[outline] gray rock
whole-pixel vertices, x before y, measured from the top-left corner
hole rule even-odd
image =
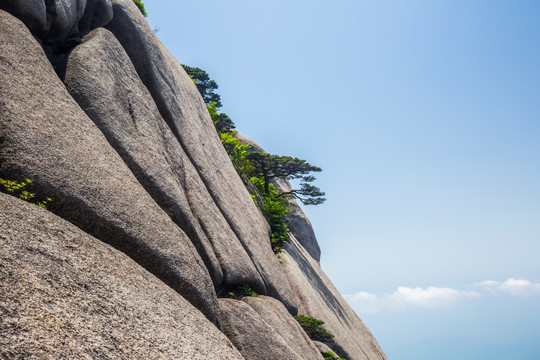
[[[9,179],[33,178],[36,190],[52,198],[51,210],[101,240],[110,243],[127,254],[176,290],[197,307],[214,323],[219,324],[219,313],[216,297],[208,271],[188,238],[170,219],[142,187],[119,156],[109,144],[103,135],[72,98],[46,58],[42,49],[23,23],[4,11],[0,11],[0,142],[0,176]]]
[[[141,183],[155,200],[186,233],[198,249],[213,279],[215,286],[219,288],[235,285],[247,284],[256,289],[264,289],[264,284],[248,255],[215,204],[200,177],[169,128],[162,118],[150,94],[139,78],[129,58],[122,47],[110,32],[102,28],[95,30],[84,38],[84,43],[75,48],[71,54],[68,62],[65,81],[68,90],[86,113],[101,130]]]
[[[96,28],[103,27],[111,21],[113,17],[113,12],[112,7],[111,0],[87,0],[86,8],[84,14],[79,23],[78,29],[81,33],[85,34]]]
[[[283,251],[280,255],[280,261],[290,281],[299,309],[299,314],[310,316],[325,321],[324,328],[335,336],[327,345],[337,354],[350,360],[387,360],[386,356],[369,330],[346,302],[322,270],[318,262],[317,263],[293,236],[291,240],[286,244]]]
[[[270,297],[262,296],[257,297],[245,297],[241,300],[245,302],[256,311],[273,330],[275,333],[280,335],[288,346],[304,359],[309,360],[322,359],[320,352],[299,324],[287,311],[281,302]]]
[[[44,40],[50,43],[61,41],[71,36],[79,33],[78,25],[85,12],[87,0],[54,0],[50,1],[47,1],[48,25],[49,30]]]
[[[224,333],[240,352],[245,359],[254,360],[280,359],[295,360],[308,360],[296,353],[286,341],[252,308],[246,303],[242,301],[230,299],[219,299]]]
[[[314,346],[315,345],[319,352],[323,353],[324,352],[331,352],[335,354],[335,351],[333,350],[327,345],[321,342],[317,341],[313,341]]]
[[[122,253],[90,236],[66,221],[45,210],[4,194],[0,195],[0,287],[0,359],[140,359],[243,359],[227,338],[196,309],[177,293]]]
[[[47,12],[45,2],[45,0],[2,0],[0,3],[0,9],[5,10],[21,20],[31,31],[42,36],[48,31],[47,16]]]
[[[141,79],[152,95],[163,118],[167,123],[182,146],[218,207],[250,256],[265,283],[265,289],[263,293],[280,299],[293,314],[297,308],[292,300],[292,294],[286,278],[280,270],[278,262],[272,252],[269,240],[270,229],[264,218],[255,205],[229,159],[218,137],[205,105],[194,84],[178,62],[159,41],[138,9],[131,0],[113,0],[114,19],[107,27],[113,32],[124,48],[134,64]]]
[[[289,199],[291,212],[285,216],[285,221],[288,226],[290,231],[308,252],[312,258],[319,262],[320,261],[321,251],[311,223],[309,219],[305,214],[295,199]],[[272,180],[272,182],[280,192],[288,192],[292,190],[291,184],[287,179],[276,178]],[[236,137],[244,144],[248,144],[252,147],[248,151],[266,152],[263,148],[252,140],[242,135],[237,133]]]

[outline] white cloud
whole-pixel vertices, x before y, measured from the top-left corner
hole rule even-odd
[[[501,293],[513,296],[531,296],[536,294],[540,294],[540,282],[533,282],[529,280],[511,278],[504,281],[487,280],[472,284],[471,286],[484,291],[467,291],[444,287],[439,287],[415,288],[403,286],[398,287],[394,292],[377,294],[362,291],[351,295],[344,295],[344,297],[354,310],[360,314],[371,314],[387,310],[404,310],[418,308],[432,309],[448,307],[465,300],[480,297],[487,292],[492,294]]]
[[[477,297],[481,295],[473,291],[460,291],[452,288],[434,287],[422,288],[398,287],[396,291],[391,295],[392,303],[396,308],[418,307],[427,308],[431,308],[446,307],[463,299]]]
[[[535,294],[540,294],[540,283],[534,283],[528,280],[522,279],[515,279],[511,278],[501,282],[491,280],[483,281],[478,283],[472,284],[472,286],[482,288],[488,291],[493,293],[497,292],[501,292],[506,293],[513,296],[529,296]]]
[[[363,314],[377,313],[377,312],[388,309],[393,310],[404,310],[412,308],[434,308],[447,307],[457,302],[467,298],[480,297],[479,293],[472,291],[460,291],[455,289],[438,287],[418,288],[405,287],[401,286],[396,289],[392,294],[381,294],[377,295],[366,292],[359,292],[353,295],[343,295],[347,301],[358,313]]]
[[[359,292],[353,295],[343,295],[346,300],[357,312],[365,314],[368,313],[378,313],[381,309],[381,303],[380,299],[376,295],[366,292]]]

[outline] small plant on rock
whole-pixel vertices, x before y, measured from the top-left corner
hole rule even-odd
[[[46,204],[53,200],[50,198],[38,198],[34,192],[29,191],[29,187],[32,185],[32,180],[27,178],[23,181],[7,180],[0,177],[0,192],[6,193],[19,198],[22,200],[35,204],[42,208],[46,208]]]
[[[133,0],[135,4],[139,9],[144,16],[147,17],[148,15],[148,14],[145,9],[144,3],[140,0]]]
[[[227,292],[227,296],[225,296],[231,298],[240,299],[246,296],[257,297],[260,295],[252,289],[247,285],[241,285],[236,287],[236,288],[232,290]]]
[[[346,360],[348,359],[338,357],[337,355],[330,351],[326,351],[328,352],[321,352],[322,357],[323,355],[324,360]]]
[[[329,332],[320,325],[324,325],[324,321],[311,317],[302,315],[298,315],[294,317],[299,323],[302,327],[306,333],[312,340],[321,341],[327,340],[332,338],[335,336]]]

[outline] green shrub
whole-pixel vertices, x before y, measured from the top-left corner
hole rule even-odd
[[[227,296],[226,297],[239,299],[246,296],[257,297],[259,296],[259,294],[253,290],[247,285],[241,285],[236,287],[236,288],[232,290],[227,292]]]
[[[344,358],[339,358],[337,355],[330,351],[326,351],[328,352],[321,352],[322,357],[323,355],[324,360],[347,360]]]
[[[135,4],[139,9],[144,16],[147,17],[148,15],[145,9],[144,3],[140,0],[133,0]]]
[[[334,337],[333,335],[321,326],[325,323],[321,320],[315,318],[302,315],[298,315],[294,317],[299,323],[302,327],[308,336],[313,340],[322,341],[330,339]]]
[[[47,197],[43,198],[37,197],[34,192],[29,191],[33,181],[27,178],[23,181],[7,180],[0,177],[0,192],[6,193],[17,197],[23,200],[37,205],[42,208],[46,208],[46,204],[52,201],[52,199]]]
[[[279,196],[279,191],[275,188],[274,184],[268,184],[269,192],[266,194],[264,187],[265,187],[264,180],[260,177],[252,177],[250,180],[258,190],[264,201],[261,205],[261,208],[271,228],[271,242],[273,250],[276,253],[281,252],[282,247],[289,239],[289,229],[284,220],[285,214],[292,212],[288,209],[289,204],[287,196]]]

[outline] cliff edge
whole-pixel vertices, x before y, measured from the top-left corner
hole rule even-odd
[[[281,254],[275,256],[269,243],[270,227],[249,194],[222,145],[201,96],[183,68],[156,37],[132,0],[7,0],[0,3],[0,179],[31,180],[32,192],[50,198],[46,210],[0,193],[0,359],[40,358],[271,359],[322,359],[321,345],[310,339],[292,316],[300,314],[321,318],[334,338],[324,342],[333,352],[346,359],[387,359],[371,334],[338,293],[318,265],[320,251],[309,221],[299,209],[289,217],[294,236]],[[225,298],[238,287],[248,287],[262,296]]]

